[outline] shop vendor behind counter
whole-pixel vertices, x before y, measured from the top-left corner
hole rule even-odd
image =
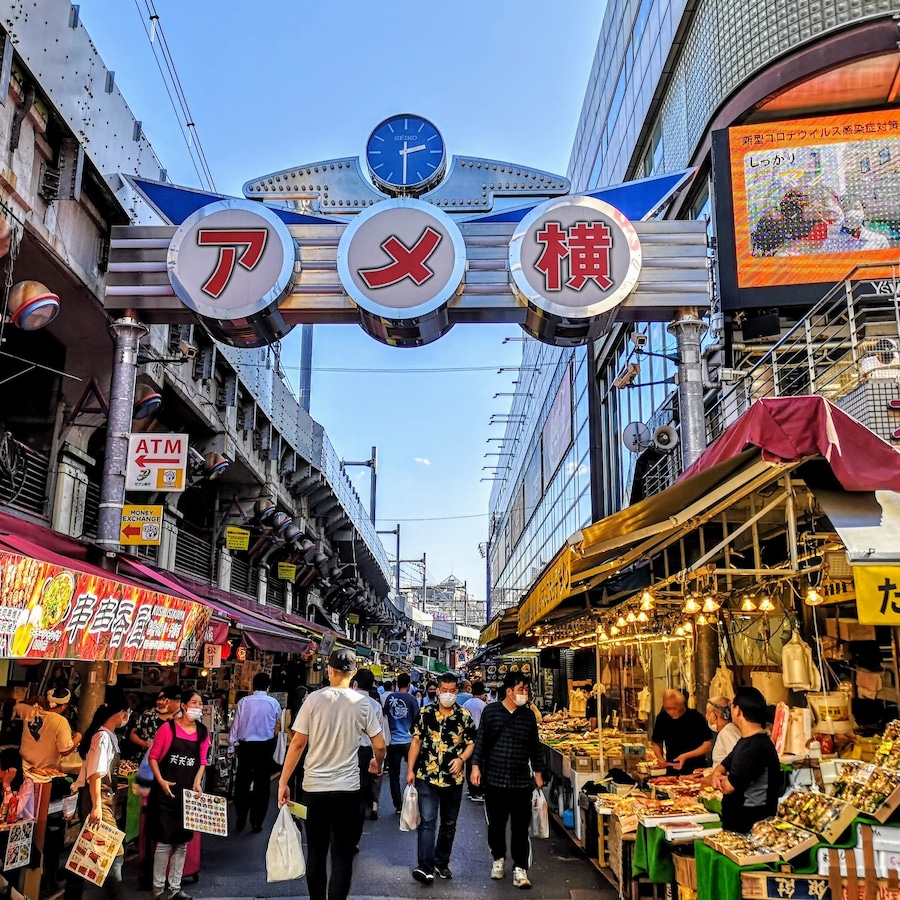
[[[694,709],[689,709],[684,694],[677,690],[666,690],[663,695],[662,709],[656,719],[651,739],[654,752],[660,765],[665,765],[670,774],[688,774],[707,765],[712,746],[712,735],[704,716]]]

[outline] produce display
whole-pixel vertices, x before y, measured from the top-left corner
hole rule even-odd
[[[841,773],[833,789],[833,795],[849,803],[859,811],[873,816],[888,800],[894,792],[900,788],[900,771],[877,767],[873,763],[851,762],[843,762]]]
[[[705,837],[705,843],[742,865],[770,862],[780,859],[786,860],[815,845],[818,841],[817,836],[811,832],[779,819],[768,819],[755,824],[748,835],[724,831]]]

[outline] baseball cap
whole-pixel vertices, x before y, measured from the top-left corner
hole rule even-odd
[[[350,672],[357,668],[356,657],[356,651],[346,648],[335,648],[330,655],[328,661],[328,666],[338,671],[345,672]]]
[[[180,699],[182,691],[177,685],[171,685],[164,688],[159,693],[167,699],[171,701]]]
[[[57,707],[67,704],[71,699],[71,694],[68,690],[54,689],[48,693],[47,698],[48,705],[51,709]]]

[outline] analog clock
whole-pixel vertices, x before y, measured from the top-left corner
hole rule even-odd
[[[409,114],[400,114],[384,120],[372,132],[366,144],[366,161],[371,175],[376,185],[393,194],[416,195],[421,194],[440,180],[445,170],[446,152],[442,136],[433,124],[420,116]]]

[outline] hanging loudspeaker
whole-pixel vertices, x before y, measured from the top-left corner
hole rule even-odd
[[[664,452],[669,452],[677,447],[679,443],[679,436],[677,431],[672,427],[668,425],[663,425],[654,430],[652,437],[653,445],[657,450]]]

